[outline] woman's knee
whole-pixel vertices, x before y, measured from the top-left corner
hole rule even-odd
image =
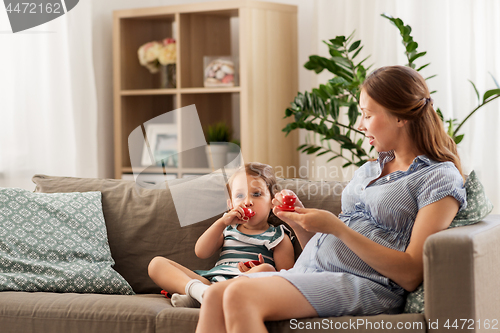
[[[252,305],[252,301],[251,299],[255,291],[248,285],[252,283],[250,278],[245,278],[241,277],[236,280],[225,289],[223,296],[223,307],[225,311],[247,311],[243,309]]]
[[[221,300],[225,291],[227,287],[226,282],[219,282],[211,284],[209,288],[205,290],[203,297],[203,302],[212,302]]]

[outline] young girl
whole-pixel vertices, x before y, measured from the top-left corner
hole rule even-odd
[[[205,290],[214,282],[226,280],[247,273],[281,270],[291,268],[294,262],[294,255],[292,243],[283,226],[275,227],[266,222],[273,207],[272,200],[276,191],[276,181],[271,167],[267,165],[258,163],[249,163],[236,171],[229,180],[227,186],[230,197],[228,204],[230,211],[219,219],[202,234],[195,245],[195,252],[198,257],[203,259],[211,257],[214,253],[222,247],[220,258],[213,269],[206,271],[192,271],[185,267],[168,259],[161,257],[154,257],[148,267],[149,276],[158,286],[173,294],[171,300],[174,307],[182,306],[195,307],[202,303]],[[245,213],[249,208],[252,213],[252,217],[247,217]],[[253,261],[261,262],[257,266]],[[249,262],[247,267],[244,262]]]
[[[379,153],[378,160],[365,163],[356,173],[342,194],[342,213],[338,217],[325,210],[307,209],[297,200],[294,212],[281,211],[275,206],[275,214],[293,228],[303,249],[293,268],[286,271],[249,274],[244,278],[221,282],[210,287],[205,294],[205,306],[201,308],[197,332],[266,332],[264,322],[284,319],[352,315],[369,315],[400,312],[405,300],[405,291],[413,291],[423,280],[423,246],[427,237],[448,227],[459,209],[466,206],[465,192],[459,159],[454,141],[445,133],[442,122],[433,108],[429,92],[424,79],[413,69],[399,65],[377,69],[363,83],[360,100],[362,119],[359,128]],[[272,202],[277,206],[282,204],[282,192]]]

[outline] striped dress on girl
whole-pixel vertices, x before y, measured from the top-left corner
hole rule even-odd
[[[238,224],[228,226],[223,232],[224,240],[219,259],[214,268],[207,270],[195,270],[196,273],[206,278],[212,282],[223,281],[244,274],[238,270],[238,263],[253,260],[259,260],[258,253],[262,254],[265,262],[274,266],[273,254],[273,250],[283,239],[289,232],[283,225],[277,227],[270,225],[266,231],[260,234],[253,235],[242,233],[237,229]]]

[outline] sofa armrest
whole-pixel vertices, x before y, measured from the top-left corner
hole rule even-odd
[[[451,328],[454,332],[459,331],[476,332],[484,330],[488,320],[490,325],[496,323],[496,329],[500,328],[500,271],[500,215],[490,215],[482,221],[473,225],[444,230],[429,237],[424,244],[424,279],[425,301],[425,316],[429,326],[429,331],[444,331],[446,322],[452,325],[457,318],[458,329]]]

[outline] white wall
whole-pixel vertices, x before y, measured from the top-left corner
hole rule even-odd
[[[209,2],[213,0],[103,0],[91,0],[93,8],[93,51],[99,115],[98,135],[99,149],[98,153],[99,163],[99,177],[106,178],[114,178],[113,119],[113,93],[112,76],[113,72],[112,59],[112,11],[131,8],[151,7],[193,3]],[[275,0],[271,2],[290,4],[298,6],[299,56],[299,91],[309,90],[315,79],[315,75],[304,69],[302,65],[307,61],[309,55],[314,53],[317,44],[315,34],[315,26],[310,23],[315,22],[314,15],[314,1],[294,0]]]

